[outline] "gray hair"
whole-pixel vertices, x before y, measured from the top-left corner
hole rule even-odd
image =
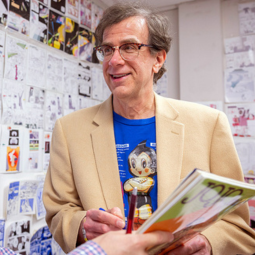
[[[143,6],[139,3],[119,3],[111,6],[104,11],[104,14],[100,22],[95,31],[95,36],[97,41],[97,45],[101,44],[103,40],[103,34],[106,28],[110,26],[118,23],[130,17],[138,16],[143,17],[146,21],[148,27],[149,33],[148,44],[149,44],[155,47],[151,48],[150,49],[152,55],[164,49],[167,54],[170,49],[171,43],[171,38],[169,32],[168,22],[167,18],[155,13],[147,7]],[[166,71],[165,65],[164,63],[159,72],[154,74],[153,80],[154,84],[158,81]]]

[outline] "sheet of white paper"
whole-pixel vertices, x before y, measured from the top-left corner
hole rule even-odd
[[[255,2],[251,2],[247,3],[239,4],[238,7],[239,16],[240,30],[241,35],[254,34],[255,32]]]
[[[234,53],[243,52],[251,50],[255,51],[255,35],[248,35],[250,36],[235,37],[231,38],[227,38],[224,40],[225,48],[225,53],[228,54]]]
[[[72,61],[68,59],[64,59],[63,61],[64,73],[64,93],[72,94],[74,95],[78,95],[78,77],[77,79],[78,73],[78,64],[76,61]]]
[[[230,54],[225,55],[226,70],[227,69],[237,69],[241,68],[254,67],[254,53],[252,50],[248,50],[250,51]]]
[[[92,98],[98,100],[102,101],[103,99],[103,74],[102,69],[96,68],[97,67],[93,67],[91,68],[92,86]]]

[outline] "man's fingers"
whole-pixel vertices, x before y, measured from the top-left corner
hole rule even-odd
[[[143,237],[143,242],[145,247],[157,245],[165,243],[170,242],[173,240],[173,234],[169,233],[171,232],[159,231],[153,231],[155,232],[144,234]]]
[[[121,219],[123,219],[123,216],[121,211],[120,208],[116,207],[114,207],[112,208],[107,210],[106,212],[107,212],[116,216],[120,218]]]
[[[124,221],[118,217],[114,215],[113,214],[98,210],[92,209],[90,210],[88,210],[86,216],[87,220],[90,219],[93,221],[104,223],[108,225],[116,227],[118,229],[122,229],[125,225]]]

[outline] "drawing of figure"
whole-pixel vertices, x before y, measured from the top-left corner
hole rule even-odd
[[[151,148],[146,146],[146,141],[142,141],[142,142],[138,144],[136,148],[131,152],[128,158],[129,171],[134,177],[127,180],[124,184],[124,191],[128,193],[129,197],[129,202],[130,204],[131,194],[134,188],[137,187],[138,196],[137,197],[137,208],[135,213],[134,226],[135,230],[139,228],[152,214],[152,207],[151,198],[149,194],[153,187],[155,183],[153,177],[156,173],[157,168],[156,159],[156,154],[155,150]]]

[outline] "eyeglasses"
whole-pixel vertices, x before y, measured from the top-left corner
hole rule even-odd
[[[140,43],[127,43],[120,46],[114,46],[114,47],[107,45],[102,45],[94,48],[93,50],[96,51],[97,58],[101,61],[109,61],[113,55],[116,48],[117,49],[118,49],[120,54],[123,59],[127,61],[131,61],[135,59],[139,54],[139,49],[140,51],[141,47],[148,47],[153,48],[153,46]]]

